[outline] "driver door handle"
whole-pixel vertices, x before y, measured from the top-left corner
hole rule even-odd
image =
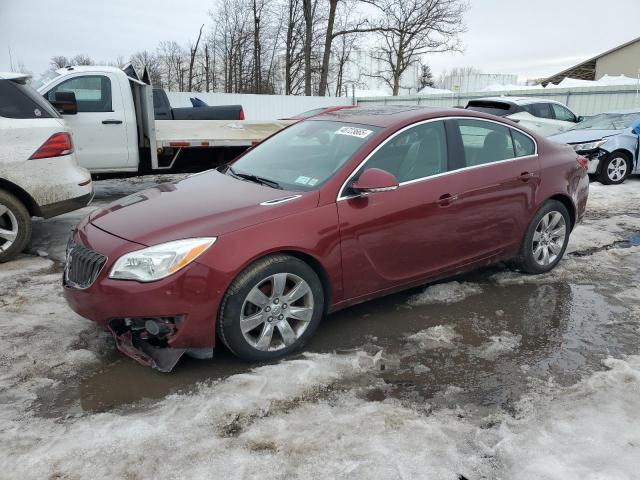
[[[439,197],[438,204],[442,207],[444,207],[450,205],[459,199],[459,195],[452,195],[447,193]]]
[[[107,119],[102,121],[102,124],[108,125],[111,124],[122,124],[123,122],[122,120],[112,119]]]
[[[519,175],[519,179],[526,182],[527,181],[536,178],[536,174],[535,173],[527,172],[523,172]]]

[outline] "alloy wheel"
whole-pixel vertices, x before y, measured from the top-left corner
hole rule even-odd
[[[610,181],[615,182],[622,180],[625,176],[627,172],[627,163],[625,159],[621,157],[616,157],[610,161],[607,167],[607,175]]]
[[[542,266],[547,266],[555,262],[562,251],[564,245],[567,232],[566,223],[563,215],[559,212],[555,211],[551,211],[543,216],[536,228],[533,237],[533,256],[536,262]]]
[[[6,205],[0,204],[0,253],[8,250],[14,243],[18,236],[18,222],[16,217],[10,209]]]
[[[262,351],[271,351],[278,350],[291,346],[297,341],[307,328],[312,320],[314,309],[314,300],[312,291],[308,283],[299,276],[289,273],[277,273],[262,280],[253,287],[245,299],[240,313],[240,328],[245,339],[252,347]]]

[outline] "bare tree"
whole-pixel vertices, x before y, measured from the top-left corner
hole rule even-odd
[[[303,16],[302,0],[289,0],[286,4],[287,23],[285,39],[284,68],[284,81],[285,85],[284,90],[285,95],[298,94],[304,81],[304,75],[301,75],[304,71],[305,48],[304,50],[306,26],[301,28]]]
[[[323,96],[327,93],[329,72],[331,64],[332,45],[334,40],[340,37],[351,36],[358,34],[377,32],[381,27],[370,23],[368,19],[361,17],[355,13],[357,10],[359,0],[352,1],[338,0],[329,0],[329,7],[321,66],[318,90],[318,95]],[[344,22],[337,30],[334,29],[335,25],[335,21],[339,5],[346,9],[347,17],[348,21]],[[366,0],[362,3],[370,3]],[[343,42],[344,45],[349,42]]]
[[[394,96],[398,95],[403,74],[412,65],[419,61],[420,57],[425,54],[460,50],[459,35],[464,31],[463,16],[468,6],[461,0],[382,0],[372,3],[382,12],[379,33],[382,42],[373,57],[384,66],[379,71],[371,75],[382,80],[391,88]]]
[[[312,63],[313,28],[315,8],[317,3],[316,0],[302,0],[303,4],[303,14],[305,27],[304,44],[304,94],[308,96],[312,95],[312,72]]]
[[[50,66],[52,70],[56,70],[70,65],[70,63],[69,59],[65,56],[53,56],[50,60]]]
[[[161,87],[164,86],[161,71],[159,57],[154,53],[145,50],[143,51],[139,51],[131,55],[130,62],[139,73],[140,74],[146,69],[153,85]]]
[[[202,35],[202,31],[204,27],[204,23],[200,28],[199,33],[195,45],[190,47],[190,58],[188,76],[188,91],[192,91],[193,86],[194,72],[194,66],[200,40]]]

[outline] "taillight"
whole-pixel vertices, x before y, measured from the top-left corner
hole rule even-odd
[[[67,155],[73,152],[73,143],[70,134],[65,132],[53,134],[29,159],[36,159],[56,157]]]
[[[577,158],[577,162],[581,168],[585,170],[585,171],[588,170],[588,166],[589,164],[588,159],[582,156],[578,156]]]
[[[243,109],[241,108],[239,116],[239,120],[245,120],[245,117]]]

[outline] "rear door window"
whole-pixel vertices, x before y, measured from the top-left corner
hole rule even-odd
[[[511,131],[516,157],[522,157],[527,156],[534,155],[536,151],[535,143],[531,138],[524,134],[516,130],[511,129]]]
[[[457,123],[463,145],[466,167],[477,166],[514,158],[516,157],[510,128],[491,122],[479,120],[458,120]]]
[[[538,118],[552,119],[554,118],[552,112],[551,107],[549,103],[536,103],[527,105],[523,106],[523,108],[532,115]]]
[[[55,93],[60,92],[74,92],[76,99],[78,108],[78,112],[112,112],[112,93],[111,82],[108,77],[101,75],[92,75],[72,78],[61,83],[48,92],[47,97],[50,101],[55,101]]]
[[[27,85],[9,80],[0,80],[0,116],[7,118],[21,119],[48,118],[59,117],[56,111],[40,95]]]

